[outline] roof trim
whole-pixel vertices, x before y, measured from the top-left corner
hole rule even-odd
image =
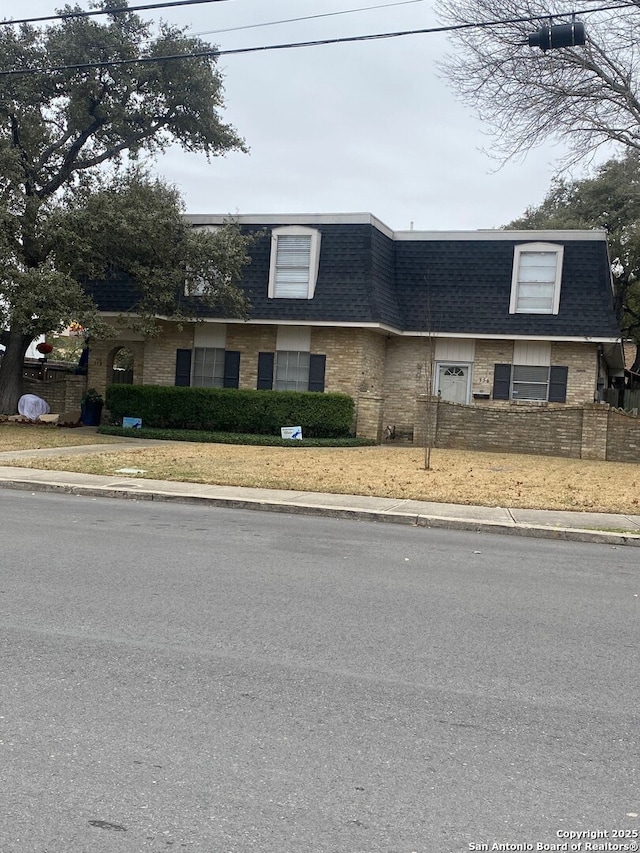
[[[606,241],[606,232],[600,228],[587,231],[583,230],[520,230],[516,231],[498,230],[424,232],[412,231],[394,232],[393,239],[397,241],[437,241],[441,242],[452,241],[519,241],[523,242],[574,241]]]
[[[277,226],[296,225],[349,224],[362,224],[371,225],[393,239],[394,232],[384,223],[376,217],[369,213],[326,213],[298,214],[183,214],[183,219],[194,226],[211,225],[222,225],[228,222],[234,222],[243,225]]]
[[[183,214],[184,220],[194,226],[221,225],[230,221],[243,225],[276,226],[288,225],[359,224],[371,225],[390,238],[397,241],[513,241],[590,241],[597,240],[606,241],[606,233],[604,229],[581,230],[566,229],[550,230],[520,230],[486,229],[463,231],[436,231],[404,230],[394,231],[379,219],[370,213],[320,213],[296,214]]]
[[[287,326],[305,326],[321,328],[349,328],[375,331],[398,337],[448,338],[455,339],[541,341],[568,343],[621,344],[621,337],[605,336],[528,335],[508,334],[442,332],[434,331],[431,335],[426,331],[415,330],[411,331],[400,331],[395,327],[380,323],[368,323],[335,321],[267,319],[258,318],[246,320],[238,318],[208,317],[194,318],[182,321],[195,324],[208,323],[221,323],[238,325]],[[117,312],[100,312],[105,317],[125,317],[136,318],[136,314]],[[156,319],[167,322],[176,322],[173,318],[157,314]]]

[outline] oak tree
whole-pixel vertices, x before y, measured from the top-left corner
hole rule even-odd
[[[0,362],[0,412],[15,412],[21,389],[22,364],[27,346],[33,338],[74,321],[96,325],[96,307],[81,282],[88,277],[104,278],[114,265],[137,278],[140,300],[132,309],[147,317],[181,310],[168,296],[180,292],[180,276],[196,277],[205,297],[224,301],[230,311],[241,312],[244,303],[232,284],[246,258],[246,245],[233,225],[218,234],[191,234],[180,218],[180,200],[176,191],[126,168],[140,159],[153,157],[174,143],[210,158],[245,146],[232,127],[221,120],[222,80],[212,53],[209,45],[173,26],[148,24],[129,10],[127,0],[105,0],[97,7],[110,12],[99,18],[82,15],[80,7],[65,7],[65,18],[45,27],[3,25],[0,29],[0,325],[6,350]]]

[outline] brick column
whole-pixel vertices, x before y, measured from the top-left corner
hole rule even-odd
[[[602,460],[606,458],[608,419],[609,405],[600,403],[584,404],[583,411],[581,452],[580,456],[584,459]]]
[[[382,418],[383,396],[367,393],[358,396],[356,403],[357,407],[356,414],[356,435],[359,437],[370,439],[380,443],[382,439]]]

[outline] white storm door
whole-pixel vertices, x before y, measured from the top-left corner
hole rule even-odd
[[[470,370],[469,365],[438,364],[437,380],[438,382],[437,392],[444,401],[464,404],[468,403],[469,395],[469,382]]]

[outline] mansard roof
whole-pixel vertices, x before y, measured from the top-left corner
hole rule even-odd
[[[621,334],[614,304],[605,231],[540,231],[394,232],[370,214],[231,216],[245,231],[258,234],[251,251],[251,260],[240,283],[252,306],[249,322],[376,327],[390,332],[411,334],[429,332],[451,335],[617,340]],[[313,299],[269,298],[268,289],[272,228],[295,224],[318,230],[321,235],[318,276]],[[563,263],[558,314],[527,314],[509,313],[515,247],[540,242],[563,246]],[[132,281],[123,279],[117,282],[93,284],[92,291],[103,312],[133,311]],[[189,215],[185,218],[195,227],[216,227],[229,218],[222,215]],[[202,314],[194,299],[194,313]]]

